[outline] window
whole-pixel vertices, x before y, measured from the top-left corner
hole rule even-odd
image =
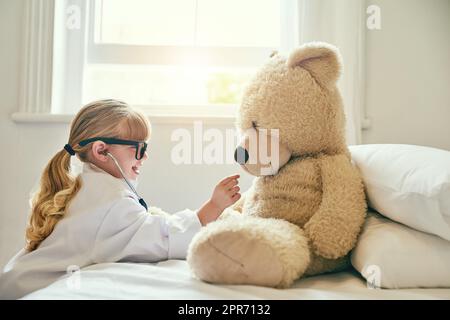
[[[325,41],[338,46],[345,62],[345,73],[338,84],[343,96],[349,135],[351,143],[360,142],[360,129],[368,129],[372,125],[365,111],[365,54],[366,10],[364,1],[353,1],[345,7],[334,1],[298,0],[177,0],[34,0],[25,2],[24,46],[19,104],[19,110],[11,115],[13,120],[19,122],[68,122],[84,103],[100,98],[113,97],[125,100],[144,109],[156,119],[166,123],[183,123],[201,117],[213,122],[230,124],[244,84],[275,48],[285,53],[301,43],[312,41]]]
[[[233,115],[245,84],[258,67],[267,59],[272,51],[289,46],[287,39],[295,42],[295,36],[289,37],[296,29],[291,23],[295,22],[295,1],[262,0],[132,0],[68,0],[55,2],[52,108],[52,113],[76,113],[80,106],[90,101],[103,98],[115,98],[124,100],[153,114],[178,115]]]

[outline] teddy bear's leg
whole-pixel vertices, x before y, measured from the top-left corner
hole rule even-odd
[[[310,253],[307,240],[301,228],[284,220],[271,219],[242,215],[238,217],[232,217],[212,223],[202,230],[195,236],[190,245],[187,260],[195,276],[207,282],[227,284],[247,284],[277,287],[287,287],[304,273],[310,263]]]

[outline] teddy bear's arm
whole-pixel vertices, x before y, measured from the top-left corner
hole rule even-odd
[[[219,218],[220,219],[226,219],[233,216],[238,216],[242,213],[246,195],[250,191],[248,191],[241,194],[241,198],[238,201],[228,208],[226,208]]]
[[[241,194],[241,198],[231,207],[232,209],[241,213],[243,213],[244,208],[244,204],[247,198],[249,197],[251,198],[254,192],[254,181],[253,183],[247,190]]]
[[[337,155],[333,156],[324,156],[318,160],[320,164],[323,196],[321,204],[318,210],[305,226],[305,230],[311,241],[313,250],[320,256],[330,259],[336,259],[345,255],[353,248],[355,244],[366,214],[366,204],[363,185],[358,171],[352,165],[348,158],[344,155]]]
[[[246,193],[244,193],[240,196],[242,197],[234,204],[233,203],[232,209],[241,213],[242,213],[243,207],[245,201],[245,197]]]

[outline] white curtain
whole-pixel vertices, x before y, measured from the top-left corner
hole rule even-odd
[[[338,47],[343,58],[343,73],[338,83],[343,99],[346,117],[346,136],[348,144],[361,144],[362,116],[364,112],[364,92],[365,86],[364,82],[365,34],[365,0],[298,0],[297,7],[298,33],[294,32],[299,44],[312,41],[325,41]]]

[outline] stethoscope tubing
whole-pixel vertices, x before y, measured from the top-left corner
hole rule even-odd
[[[147,205],[142,197],[140,197],[136,190],[133,186],[128,180],[125,176],[125,175],[117,160],[115,158],[111,153],[107,152],[106,155],[110,157],[112,159],[116,166],[119,170],[123,178],[127,184],[133,192],[138,198],[139,199],[138,201],[147,211],[148,209]]]

